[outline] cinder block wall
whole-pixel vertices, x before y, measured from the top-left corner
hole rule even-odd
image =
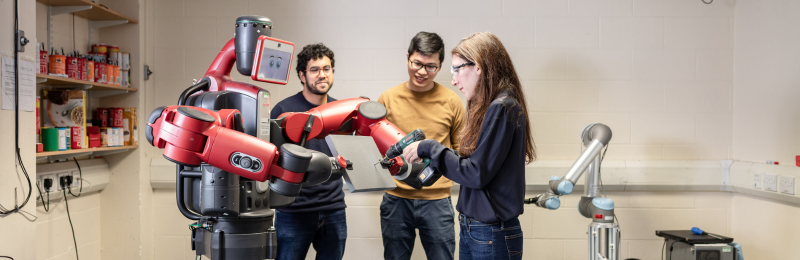
[[[150,108],[174,103],[182,90],[191,85],[191,80],[200,78],[223,44],[233,36],[233,21],[241,14],[258,14],[270,17],[275,25],[272,36],[294,42],[300,48],[310,43],[323,42],[335,52],[336,65],[335,82],[330,94],[337,98],[365,96],[375,99],[385,90],[407,80],[405,54],[410,40],[419,30],[438,32],[444,39],[447,54],[443,67],[450,66],[450,50],[463,38],[474,32],[490,31],[498,35],[510,52],[525,89],[541,159],[572,159],[577,156],[580,129],[589,123],[602,122],[614,129],[613,152],[609,153],[609,159],[660,160],[714,160],[730,158],[732,138],[732,95],[733,63],[732,34],[734,6],[730,1],[718,1],[709,6],[694,0],[624,0],[602,1],[575,0],[403,1],[249,1],[241,0],[219,1],[162,0],[153,2],[153,61],[155,87]],[[257,83],[272,92],[273,104],[302,90],[293,71],[290,83],[284,86]],[[449,87],[450,75],[446,69],[435,77],[438,82]],[[247,81],[251,80],[234,72],[234,78]]]
[[[608,160],[763,160],[748,151],[754,148],[763,154],[775,151],[798,151],[779,142],[793,136],[783,132],[792,113],[788,112],[765,118],[744,111],[765,107],[761,114],[773,114],[777,111],[797,111],[789,81],[768,97],[758,94],[759,79],[789,77],[792,64],[780,54],[798,55],[786,45],[759,65],[777,64],[750,73],[753,67],[734,65],[734,53],[757,59],[758,54],[774,45],[769,37],[778,37],[789,43],[795,33],[787,25],[796,20],[771,17],[791,17],[798,9],[790,0],[767,4],[750,1],[715,0],[710,6],[696,0],[499,0],[381,1],[375,0],[335,1],[314,0],[290,1],[240,0],[223,1],[145,0],[148,7],[148,62],[156,73],[151,79],[155,87],[148,89],[147,109],[174,104],[180,92],[201,76],[222,45],[233,36],[233,20],[244,13],[269,16],[275,24],[272,36],[294,42],[300,47],[322,41],[336,53],[335,85],[330,94],[337,98],[365,96],[375,99],[385,90],[407,80],[405,54],[410,38],[420,30],[438,32],[444,39],[448,53],[459,40],[473,32],[490,31],[498,35],[507,48],[523,82],[541,160],[574,160],[578,153],[578,133],[588,123],[603,122],[615,131]],[[747,203],[761,200],[727,193],[705,192],[613,192],[608,194],[616,201],[623,231],[623,256],[659,260],[661,240],[654,236],[654,230],[702,226],[721,234],[749,237],[757,230],[741,227],[752,221],[770,221],[774,218],[750,212]],[[585,220],[573,211],[576,197],[567,196],[560,211],[546,211],[528,207],[522,218],[526,234],[525,259],[586,259]],[[347,194],[349,231],[346,259],[380,259],[382,255],[378,209],[381,193]],[[155,259],[172,259],[192,256],[185,226],[189,223],[174,208],[174,189],[155,189],[154,198]],[[288,86],[254,83],[269,90],[275,103],[302,90],[294,72]],[[740,28],[737,15],[751,13],[767,20],[774,30],[761,30],[757,21],[752,27]],[[789,251],[747,239],[761,248],[747,257],[771,254],[788,259],[793,256]],[[796,206],[764,200],[770,212],[795,212]],[[735,82],[734,69],[749,79],[746,95],[734,95],[741,83]],[[734,46],[751,35],[767,43]],[[450,74],[445,69],[435,80],[449,87]],[[418,243],[413,259],[426,258]],[[234,73],[234,79],[250,82],[249,78]],[[732,218],[732,211],[753,213]],[[776,137],[760,138],[768,133],[780,132]],[[442,67],[451,66],[448,54]],[[161,152],[152,150],[153,159]],[[788,241],[800,241],[792,236]]]

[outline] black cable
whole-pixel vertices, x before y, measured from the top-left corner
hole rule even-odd
[[[662,252],[661,258],[662,260],[664,259],[665,247],[667,241],[665,238],[663,245],[662,244],[662,249],[661,254]]]
[[[64,197],[64,201],[68,217],[70,225],[72,232],[73,240],[75,247],[76,255],[76,259],[79,259],[78,252],[77,241],[76,243],[74,228],[72,223],[68,205],[67,195],[66,193],[66,189],[63,189],[63,186],[62,189]]]
[[[42,196],[42,192],[38,182],[37,183],[37,190],[39,193],[40,197],[42,201],[43,207],[45,211],[45,212],[49,212],[49,206],[50,202],[49,195],[49,191],[45,192],[47,193],[47,200],[45,203],[45,199],[43,195]]]
[[[74,161],[79,171],[80,184],[79,193],[78,195],[74,195],[71,190],[71,184],[69,190],[69,194],[73,196],[74,197],[80,197],[82,194],[82,182],[83,184],[82,172],[81,168],[77,160],[74,156],[73,158],[73,162]]]
[[[704,3],[706,4],[710,4],[714,1],[712,0],[711,0],[707,2],[705,1],[707,0],[700,0]]]
[[[7,258],[13,260],[15,260],[11,257],[7,256],[0,256],[0,258]]]
[[[671,260],[672,259],[672,255],[674,254],[672,254],[674,242],[675,243],[678,241],[673,241],[670,246],[670,257],[669,259]]]
[[[32,193],[32,186],[30,178],[23,164],[20,153],[19,138],[19,67],[18,63],[19,57],[19,13],[18,8],[19,4],[19,0],[15,0],[14,9],[15,16],[14,18],[15,22],[14,53],[15,87],[15,146],[16,158],[27,180],[28,184],[29,192],[22,204],[18,206],[15,200],[15,206],[13,210],[0,210],[0,215],[9,215],[20,211],[27,204]]]

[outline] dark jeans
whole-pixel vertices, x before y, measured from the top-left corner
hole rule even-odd
[[[459,260],[486,260],[490,259],[499,260],[521,260],[523,251],[523,235],[518,218],[516,217],[502,223],[486,224],[467,217],[463,214],[459,215],[461,233],[460,231],[459,256]]]
[[[288,213],[276,211],[276,218],[275,225],[278,241],[277,260],[305,260],[309,247],[312,243],[316,253],[316,260],[341,260],[344,254],[347,230],[345,209],[332,211],[309,213]]]
[[[450,198],[435,200],[416,200],[400,198],[389,194],[384,194],[383,200],[380,206],[381,214],[381,226],[384,249],[384,259],[389,260],[407,260],[411,258],[416,236],[415,229],[419,229],[420,239],[428,259],[443,260],[453,259],[455,250],[454,212]]]

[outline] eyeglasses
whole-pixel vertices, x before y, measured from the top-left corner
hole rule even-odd
[[[464,67],[474,65],[474,63],[472,62],[467,62],[460,65],[455,66],[451,66],[450,70],[451,76],[451,77],[455,77],[459,71],[459,69]]]
[[[325,66],[325,67],[321,69],[318,67],[313,67],[310,69],[304,71],[308,72],[310,76],[317,76],[321,73],[319,72],[323,72],[327,75],[331,75],[332,74],[334,70],[333,68],[329,66]]]
[[[423,68],[424,67],[427,72],[436,72],[439,67],[438,66],[428,65],[423,64],[416,61],[410,61],[411,65],[412,68],[418,70]]]

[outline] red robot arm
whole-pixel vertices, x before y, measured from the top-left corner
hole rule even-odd
[[[304,140],[310,140],[314,138],[323,139],[330,134],[349,134],[354,132],[360,136],[371,136],[375,142],[381,154],[385,154],[389,147],[402,139],[406,134],[386,118],[387,110],[382,104],[372,101],[367,98],[360,97],[340,100],[322,105],[305,112],[290,112],[284,113],[278,116],[284,119],[282,125],[285,131],[286,137],[295,143],[301,143],[303,136],[307,136]],[[395,176],[403,173],[404,160],[400,156],[390,159],[390,173]],[[309,127],[309,122],[313,122]],[[307,132],[305,128],[310,128]]]
[[[228,172],[254,180],[262,182],[276,177],[283,181],[296,184],[303,183],[308,163],[298,163],[303,166],[291,167],[297,163],[289,163],[286,158],[294,158],[298,157],[291,149],[279,149],[273,144],[241,132],[237,120],[241,116],[237,110],[225,109],[216,112],[202,108],[186,106],[170,106],[156,109],[148,119],[147,138],[154,146],[164,149],[164,157],[179,164],[188,165],[199,165],[204,162]],[[285,113],[280,116],[286,137],[297,144],[306,136],[305,140],[316,138],[321,139],[330,134],[344,134],[355,133],[362,136],[372,136],[381,154],[385,154],[388,148],[406,135],[399,128],[385,119],[386,110],[383,105],[365,98],[352,98],[329,103],[302,113]],[[399,156],[390,160],[389,172],[395,176],[406,172],[410,167]],[[340,169],[348,167],[346,159],[340,157],[331,159],[334,168]]]
[[[305,168],[301,167],[283,167],[278,165],[279,152],[276,146],[257,138],[235,130],[237,110],[221,110],[217,112],[201,108],[185,106],[170,106],[157,109],[148,117],[148,139],[154,146],[164,149],[164,157],[179,164],[190,165],[199,165],[204,162],[228,172],[251,179],[263,182],[274,177],[290,183],[299,183],[303,181]],[[338,167],[347,168],[346,161],[337,157]],[[296,168],[291,170],[286,168]]]

